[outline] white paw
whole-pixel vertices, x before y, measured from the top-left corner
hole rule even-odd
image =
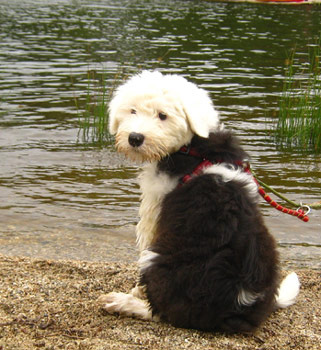
[[[124,293],[111,292],[111,293],[104,295],[103,295],[98,298],[98,302],[104,310],[105,310],[109,313],[113,314],[114,313],[120,313],[124,304],[126,301],[128,295]]]
[[[152,320],[152,313],[149,306],[148,302],[144,300],[137,298],[131,294],[112,292],[106,295],[103,295],[98,298],[98,302],[104,310],[111,314],[116,313],[126,316],[132,316],[140,318],[146,320]]]

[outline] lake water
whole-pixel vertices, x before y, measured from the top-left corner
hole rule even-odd
[[[243,145],[252,157],[252,166],[261,179],[294,200],[308,203],[320,201],[320,156],[301,154],[298,150],[286,151],[278,150],[270,133],[277,113],[279,96],[282,90],[285,62],[290,50],[294,48],[302,62],[307,58],[307,46],[313,44],[320,34],[321,6],[278,6],[258,4],[199,1],[140,0],[88,1],[36,1],[0,0],[0,252],[9,255],[24,255],[59,259],[64,258],[107,261],[112,260],[136,261],[134,226],[138,220],[139,190],[135,179],[138,168],[115,153],[111,145],[101,148],[85,145],[78,138],[78,114],[74,98],[84,108],[87,92],[88,72],[94,73],[97,79],[103,75],[109,90],[115,83],[115,76],[133,73],[143,69],[159,69],[163,72],[181,74],[209,91],[214,102],[220,112],[222,121],[240,137]],[[312,210],[309,223],[304,223],[296,218],[280,213],[262,202],[262,210],[272,233],[277,238],[284,263],[319,268],[321,253],[321,211]]]

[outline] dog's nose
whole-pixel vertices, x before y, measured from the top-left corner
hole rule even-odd
[[[132,131],[129,135],[128,140],[129,144],[134,147],[139,147],[144,141],[144,135],[139,133],[133,132]]]

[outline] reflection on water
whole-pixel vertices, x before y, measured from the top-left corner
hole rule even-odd
[[[302,61],[306,56],[306,48],[320,32],[321,13],[318,6],[290,7],[249,4],[158,0],[152,1],[135,0],[93,1],[36,1],[0,0],[0,217],[0,252],[10,254],[20,253],[29,255],[97,259],[113,259],[135,255],[133,245],[133,226],[137,221],[139,191],[135,180],[137,168],[116,154],[110,145],[101,150],[77,144],[78,113],[73,99],[77,98],[84,105],[87,93],[87,70],[95,71],[98,77],[103,73],[109,88],[114,85],[115,77],[120,72],[125,75],[146,68],[157,68],[166,73],[177,73],[183,75],[209,91],[226,125],[237,133],[252,157],[252,164],[260,178],[294,200],[310,202],[320,200],[320,157],[278,151],[269,133],[277,108],[278,97],[281,91],[285,58],[290,49],[295,47]],[[270,227],[282,246],[282,251],[290,259],[316,266],[320,253],[321,212],[313,211],[309,225],[261,204]],[[302,247],[306,243],[313,247]],[[309,254],[312,262],[305,258]]]

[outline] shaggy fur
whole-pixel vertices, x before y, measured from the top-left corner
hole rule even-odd
[[[141,282],[145,286],[148,300],[154,313],[177,327],[193,328],[205,330],[220,330],[232,332],[248,332],[253,330],[264,320],[274,307],[279,280],[278,273],[278,261],[274,240],[265,227],[256,203],[249,195],[246,187],[249,179],[239,181],[238,177],[226,183],[224,176],[214,173],[196,177],[186,184],[171,191],[163,200],[155,238],[149,250],[155,253],[149,264],[142,269]],[[212,161],[221,160],[234,167],[234,162],[247,156],[237,145],[230,133],[224,132],[211,133],[209,139],[194,138],[192,143],[200,153]],[[174,176],[191,172],[200,159],[175,153],[169,159],[165,159],[158,164],[158,169]]]
[[[257,187],[251,175],[247,174],[239,164],[249,158],[234,136],[219,125],[218,115],[205,91],[181,77],[173,75],[163,75],[158,72],[143,72],[119,87],[110,103],[110,131],[116,134],[116,148],[134,161],[147,161],[139,177],[142,192],[139,223],[137,227],[137,241],[140,251],[140,284],[129,294],[113,292],[101,297],[99,301],[106,311],[149,320],[164,320],[178,327],[230,332],[252,332],[261,324],[275,307],[287,307],[293,303],[299,290],[299,283],[296,274],[291,274],[280,284],[277,252],[275,242],[264,224],[258,205]],[[214,163],[185,184],[181,184],[182,177],[193,172],[204,158]],[[191,155],[183,154],[179,149],[184,145],[190,145],[197,154]],[[148,297],[144,300],[143,291]]]

